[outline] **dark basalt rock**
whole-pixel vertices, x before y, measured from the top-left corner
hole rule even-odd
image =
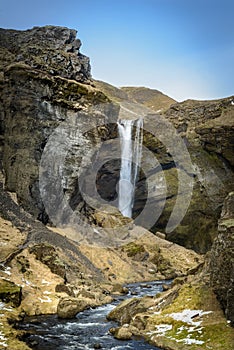
[[[211,284],[223,309],[228,320],[230,320],[232,325],[234,326],[234,254],[234,194],[232,191],[227,197],[224,203],[220,221],[219,222],[218,236],[215,240],[210,253],[210,262],[209,266],[211,277]]]
[[[30,66],[34,69],[45,70],[52,75],[58,75],[66,78],[84,82],[88,81],[91,77],[90,70],[91,70],[88,57],[82,55],[79,51],[82,42],[76,38],[77,31],[63,27],[49,26],[43,27],[35,27],[32,29],[24,31],[10,30],[0,29],[0,45],[6,56],[5,57],[3,63],[4,65],[8,65],[11,61],[24,63]]]

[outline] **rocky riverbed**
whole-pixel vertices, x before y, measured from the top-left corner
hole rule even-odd
[[[49,350],[58,349],[62,350],[69,349],[119,349],[147,350],[152,349],[152,346],[146,343],[143,338],[132,337],[132,333],[130,333],[130,328],[126,327],[120,329],[115,321],[111,321],[107,322],[106,316],[113,310],[118,303],[125,299],[129,299],[133,296],[139,298],[144,295],[153,296],[157,294],[163,290],[163,285],[169,286],[170,282],[164,281],[148,282],[125,285],[125,294],[112,294],[114,300],[109,304],[99,307],[86,310],[76,315],[76,318],[69,320],[63,320],[55,316],[42,316],[26,318],[17,326],[26,332],[23,337],[29,346],[33,349],[38,350],[42,349]],[[153,348],[157,350],[157,346]]]

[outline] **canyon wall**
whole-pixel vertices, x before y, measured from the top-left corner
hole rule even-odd
[[[144,136],[143,145],[149,151],[144,158],[145,163],[152,163],[152,155],[158,165],[147,171],[142,170],[137,183],[135,201],[133,211],[133,218],[137,218],[143,210],[148,199],[148,212],[154,213],[158,208],[163,210],[158,219],[153,220],[152,228],[147,226],[151,215],[145,216],[140,223],[154,232],[165,229],[177,200],[182,204],[185,193],[177,191],[184,175],[194,181],[191,202],[185,215],[174,229],[166,232],[168,239],[202,253],[210,249],[214,238],[217,234],[217,224],[224,199],[233,189],[233,135],[234,97],[211,101],[188,101],[177,103],[156,90],[135,88],[118,89],[108,84],[92,80],[90,70],[89,59],[80,53],[80,40],[76,38],[76,31],[60,27],[47,26],[42,28],[36,27],[28,31],[0,30],[0,60],[2,71],[0,78],[1,99],[0,116],[0,142],[1,164],[5,177],[5,190],[16,193],[19,203],[28,211],[44,223],[51,222],[44,204],[47,199],[55,206],[65,197],[71,209],[83,212],[89,222],[102,225],[95,215],[91,203],[87,204],[80,192],[78,178],[90,167],[90,171],[87,175],[86,186],[91,188],[88,178],[92,172],[92,164],[97,154],[103,158],[103,163],[97,173],[96,184],[99,195],[107,204],[116,206],[117,188],[119,177],[120,161],[117,157],[107,158],[108,144],[118,136],[116,124],[118,117],[124,116],[124,106],[137,111],[137,116],[144,116]],[[172,151],[168,150],[171,135],[167,128],[168,122],[182,140],[190,155],[192,167],[186,169],[187,165],[177,162]],[[48,171],[48,183],[42,185],[42,191],[45,195],[43,203],[39,187],[39,167],[42,155],[48,145],[48,139],[59,129],[61,134],[50,149],[52,155],[49,170],[41,167],[42,173]],[[62,223],[67,224],[69,214],[63,204],[58,214]],[[166,183],[166,194],[161,195],[159,187],[156,182],[161,179]],[[93,149],[100,143],[104,143],[104,147],[93,154]]]

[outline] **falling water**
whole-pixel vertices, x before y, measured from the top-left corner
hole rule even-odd
[[[132,217],[132,210],[134,202],[135,185],[137,180],[138,172],[141,160],[142,143],[143,133],[143,119],[138,119],[136,120],[120,120],[118,123],[118,130],[120,138],[121,154],[121,164],[119,186],[119,201],[118,206],[120,211],[123,215],[128,217]],[[132,134],[135,129],[135,135]],[[134,136],[134,142],[132,137]]]

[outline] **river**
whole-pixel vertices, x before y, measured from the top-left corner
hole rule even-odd
[[[154,295],[162,291],[162,285],[166,283],[170,283],[170,281],[156,281],[152,282],[136,283],[127,285],[129,291],[128,295],[115,297],[115,301],[110,304],[87,310],[78,314],[73,320],[66,320],[60,319],[55,315],[31,317],[27,317],[18,327],[30,333],[24,340],[33,350],[92,350],[96,348],[112,350],[159,350],[158,348],[148,344],[142,339],[135,339],[127,341],[117,340],[109,333],[109,329],[118,325],[114,322],[106,321],[106,316],[118,303],[127,298],[136,297],[140,297],[146,295]]]

